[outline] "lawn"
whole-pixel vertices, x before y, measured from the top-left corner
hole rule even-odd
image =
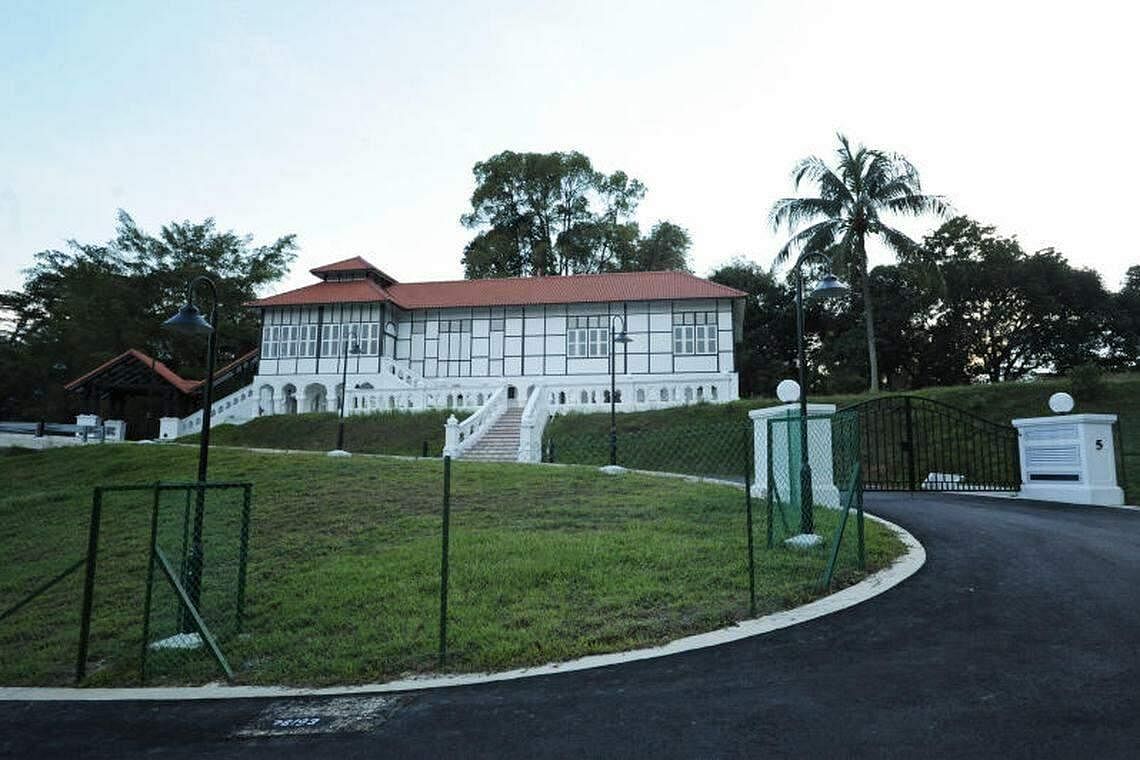
[[[641,475],[605,476],[593,468],[455,462],[452,473],[451,582],[447,671],[496,670],[656,644],[744,619],[749,615],[744,495],[737,488]],[[241,683],[313,685],[365,683],[437,670],[442,461],[359,457],[335,460],[316,454],[273,454],[217,449],[211,457],[211,478],[254,482],[245,632],[221,641]],[[0,477],[9,485],[0,496],[0,611],[84,555],[92,487],[102,484],[184,480],[194,472],[195,450],[179,446],[109,445],[0,456]],[[104,506],[88,685],[136,684],[151,496],[138,494],[108,494]],[[0,684],[67,685],[73,672],[82,574],[76,573],[0,623]],[[824,553],[764,548],[764,509],[755,504],[758,614],[798,605],[818,595]],[[877,524],[867,522],[868,572],[886,566],[902,551],[898,538]],[[151,682],[201,682],[218,678],[205,659],[185,669],[156,667]],[[837,586],[858,580],[850,531],[841,556]],[[820,532],[834,529],[836,513],[820,510]],[[210,502],[211,516],[236,508],[234,501]]]

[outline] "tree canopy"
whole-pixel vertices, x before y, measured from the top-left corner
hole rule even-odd
[[[286,235],[266,245],[255,245],[250,237],[218,229],[214,220],[173,222],[154,235],[143,231],[126,212],[119,211],[115,237],[104,244],[70,241],[65,249],[40,251],[25,275],[24,289],[0,293],[0,312],[5,316],[0,331],[0,404],[7,416],[45,405],[45,395],[56,392],[51,405],[59,407],[58,387],[65,381],[132,347],[143,350],[188,377],[204,375],[205,353],[203,341],[162,331],[160,325],[185,302],[187,282],[195,275],[207,274],[218,287],[218,341],[219,363],[232,359],[259,344],[259,316],[241,305],[257,296],[257,290],[283,277],[295,255],[294,235]]]
[[[897,254],[914,253],[919,247],[915,241],[886,222],[890,215],[946,214],[949,207],[942,197],[923,193],[918,173],[914,166],[901,155],[858,146],[853,149],[845,135],[838,134],[837,164],[834,169],[819,157],[809,156],[798,163],[791,174],[797,191],[805,183],[816,187],[817,196],[782,198],[771,207],[769,220],[775,231],[785,227],[793,234],[775,256],[775,265],[807,253],[829,255],[836,269],[861,291],[869,369],[870,391],[878,392],[880,381],[872,289],[868,274],[866,243],[868,238],[874,238]]]
[[[1028,254],[1014,237],[1002,236],[995,228],[961,216],[949,219],[893,264],[874,267],[867,274],[868,287],[877,307],[879,369],[886,387],[895,391],[928,386],[1017,380],[1035,371],[1066,373],[1079,366],[1093,364],[1109,369],[1140,369],[1140,265],[1130,269],[1119,292],[1109,294],[1095,271],[1072,267],[1061,253],[1050,247]],[[744,316],[745,343],[738,356],[742,393],[771,393],[779,379],[795,377],[794,284],[790,277],[778,280],[752,262],[734,260],[713,273],[710,278],[751,293]],[[806,317],[809,387],[817,392],[846,393],[864,389],[868,366],[860,292],[822,304],[808,302]]]
[[[619,170],[609,174],[596,170],[588,157],[578,152],[524,153],[505,151],[473,166],[476,187],[471,197],[471,210],[460,218],[463,225],[478,232],[465,247],[463,257],[466,278],[533,276],[657,269],[688,270],[687,255],[691,242],[686,229],[662,220],[644,238],[633,216],[646,191],[644,184]]]

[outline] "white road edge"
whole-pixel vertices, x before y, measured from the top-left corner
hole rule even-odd
[[[406,692],[490,683],[585,670],[662,657],[724,644],[800,624],[846,609],[886,592],[917,572],[926,562],[926,551],[912,534],[894,523],[866,512],[866,517],[884,525],[896,533],[905,546],[906,552],[889,567],[872,574],[858,583],[800,607],[741,622],[727,628],[677,639],[661,646],[584,657],[568,661],[498,672],[414,677],[384,683],[320,688],[301,688],[266,686],[232,686],[212,684],[197,687],[99,688],[0,687],[0,701],[37,701],[188,700],[317,696],[352,696]]]

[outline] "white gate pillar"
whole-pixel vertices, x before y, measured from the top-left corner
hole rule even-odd
[[[754,471],[752,494],[758,497],[766,496],[768,491],[767,472],[768,443],[767,434],[767,424],[770,419],[789,417],[797,421],[783,422],[773,425],[773,471],[785,471],[790,467],[788,434],[799,435],[799,404],[788,404],[778,406],[752,410],[748,415],[753,422],[754,450]],[[814,500],[819,504],[835,508],[840,507],[840,496],[833,477],[833,465],[831,416],[836,410],[835,404],[816,404],[808,403],[809,460],[812,470],[812,487]],[[789,482],[800,474],[788,472]]]
[[[1116,460],[1112,427],[1118,417],[1110,414],[1072,414],[1047,417],[1016,419],[1011,422],[1017,428],[1022,482],[1020,495],[1026,498],[1089,505],[1116,506],[1124,504],[1124,495],[1116,480]]]

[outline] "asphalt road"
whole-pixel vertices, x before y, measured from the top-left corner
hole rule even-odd
[[[770,757],[1140,757],[1140,512],[1070,507],[982,498],[868,494],[867,508],[905,526],[927,547],[928,565],[898,587],[864,604],[806,624],[716,648],[592,671],[412,694],[393,700],[362,698],[135,703],[0,703],[0,755],[16,757],[298,757]]]

